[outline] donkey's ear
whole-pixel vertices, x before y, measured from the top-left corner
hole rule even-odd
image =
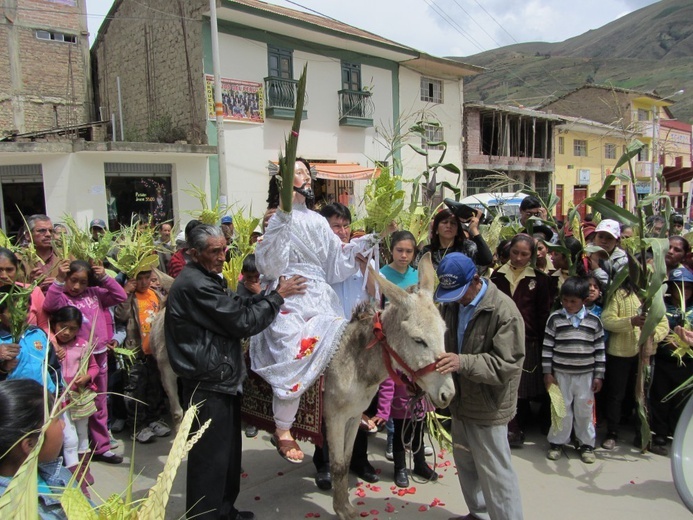
[[[421,259],[418,264],[419,288],[421,290],[433,294],[435,283],[435,271],[432,262],[430,252],[426,252]]]
[[[378,284],[382,293],[391,303],[400,304],[404,302],[408,296],[407,292],[388,280],[382,276],[369,265],[368,267],[369,273],[369,285],[372,281]]]

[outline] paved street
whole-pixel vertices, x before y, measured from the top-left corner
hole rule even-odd
[[[592,465],[584,465],[575,451],[569,450],[567,456],[553,463],[545,458],[545,437],[531,433],[524,448],[513,451],[513,462],[520,478],[525,519],[595,520],[600,519],[621,520],[689,519],[691,515],[680,501],[672,481],[669,458],[650,454],[642,455],[629,445],[622,445],[612,452],[597,450],[597,462]],[[259,520],[317,518],[334,518],[330,492],[319,491],[313,481],[314,469],[309,456],[304,464],[296,465],[282,461],[270,443],[268,434],[261,432],[256,439],[244,439],[244,450],[242,488],[237,507],[254,511]],[[441,478],[437,483],[411,483],[416,492],[400,497],[392,492],[393,464],[384,458],[385,438],[383,433],[371,438],[370,450],[372,463],[381,473],[381,482],[375,485],[359,484],[355,476],[350,479],[352,502],[365,517],[373,519],[414,518],[441,520],[467,513],[455,473],[454,463],[449,455],[437,459]],[[141,496],[149,489],[163,465],[172,442],[171,438],[159,439],[153,444],[136,446],[135,472],[139,473],[134,486],[136,496]],[[126,489],[132,443],[128,440],[116,451],[125,453],[127,461],[118,467],[94,462],[95,489],[103,497]],[[184,515],[184,462],[175,482],[166,515],[166,519],[178,519]],[[309,454],[313,452],[309,444],[303,443]],[[115,435],[122,440],[126,434]]]

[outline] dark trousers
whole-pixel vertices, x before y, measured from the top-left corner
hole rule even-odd
[[[368,445],[368,433],[359,429],[355,438],[350,466],[354,468],[360,469],[368,463],[367,455]],[[318,472],[322,472],[329,471],[329,448],[324,420],[322,425],[323,441],[323,446],[315,446],[315,450],[313,456],[313,462]]]
[[[672,351],[664,347],[659,347],[655,360],[652,384],[650,390],[650,402],[651,428],[656,434],[664,436],[673,435],[678,420],[688,397],[687,392],[680,392],[665,402],[661,402],[668,394],[693,376],[693,363],[686,359],[684,364],[680,364],[677,358],[672,355]]]
[[[423,421],[415,421],[407,420],[405,429],[405,419],[393,419],[394,426],[393,447],[393,453],[395,460],[395,470],[402,469],[399,465],[404,461],[405,445],[411,443],[411,449],[414,456],[416,466],[420,465],[423,461],[425,465],[425,457],[423,449]],[[401,454],[398,458],[397,454]]]
[[[606,394],[605,398],[606,402],[606,412],[607,428],[609,433],[617,434],[619,430],[619,425],[621,418],[623,404],[627,399],[628,395],[634,395],[636,378],[638,365],[638,356],[628,357],[624,357],[612,356],[607,354],[606,359],[606,374],[605,378]]]
[[[164,402],[163,397],[164,393],[156,360],[152,355],[144,355],[136,360],[127,372],[124,390],[125,396],[130,399],[125,399],[125,407],[127,411],[127,423],[133,430],[138,431],[161,418],[161,411]]]
[[[193,382],[183,381],[183,404],[197,403],[199,407],[197,422],[190,432],[192,436],[200,425],[211,419],[211,424],[188,454],[186,490],[186,505],[188,518],[194,518],[198,520],[209,520],[223,518],[235,518],[237,511],[234,504],[240,490],[242,440],[241,442],[241,396],[196,389]]]

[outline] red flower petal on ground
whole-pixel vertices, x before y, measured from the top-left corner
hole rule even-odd
[[[362,498],[365,497],[365,492],[363,489],[359,488],[360,489],[357,489],[355,493],[356,495],[357,496]]]
[[[426,505],[422,505],[417,509],[421,512],[424,512],[428,510],[430,508]]]
[[[308,513],[306,513],[305,518],[314,518],[314,513],[310,512]]]
[[[406,492],[409,494],[415,494],[416,492],[416,487],[411,487],[406,490]]]
[[[242,473],[241,476],[241,478],[247,478],[248,476],[248,474],[246,473]]]
[[[371,514],[370,513],[366,511],[362,511],[360,514],[361,517],[367,517]]]
[[[373,515],[378,515],[379,513],[379,511],[374,509],[370,511],[370,514]]]
[[[365,504],[365,502],[363,501],[359,501],[355,504],[360,506]]]
[[[397,491],[398,496],[402,497],[403,496],[408,492],[404,489],[401,489]]]
[[[379,492],[381,491],[381,487],[379,486],[371,486],[370,489],[374,492]]]
[[[387,503],[386,507],[385,505],[385,510],[387,513],[391,513],[395,511],[395,509],[394,507],[391,503]]]

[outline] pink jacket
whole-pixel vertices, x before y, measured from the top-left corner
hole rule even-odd
[[[88,352],[89,344],[84,340],[77,337],[70,342],[60,345],[65,351],[66,355],[61,361],[62,376],[65,383],[69,385],[76,376],[80,366],[81,359]],[[93,355],[94,354],[90,354],[88,363],[87,374],[91,377],[92,383],[89,387],[93,390],[97,390],[93,382],[99,372],[99,367]],[[56,345],[58,344],[54,337],[53,339]]]
[[[71,296],[64,292],[64,286],[56,283],[51,284],[46,295],[43,308],[46,312],[51,313],[65,306],[73,306],[79,309],[83,315],[83,322],[78,337],[88,341],[91,335],[92,327],[94,327],[94,335],[93,340],[95,347],[93,353],[96,354],[106,352],[107,344],[113,337],[113,320],[108,308],[126,300],[127,296],[123,288],[112,277],[106,276],[100,281],[101,287],[88,287],[83,293],[76,297]]]
[[[407,408],[410,397],[405,386],[396,384],[389,376],[379,387],[378,398],[378,409],[376,416],[385,419],[402,419],[409,418],[407,412]],[[425,412],[432,411],[435,409],[426,401]]]

